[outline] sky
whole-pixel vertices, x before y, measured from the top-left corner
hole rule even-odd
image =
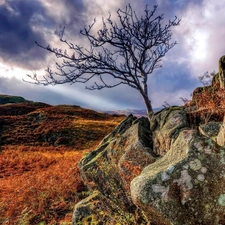
[[[144,109],[145,107],[141,96],[136,90],[126,86],[119,86],[113,89],[104,89],[100,91],[85,90],[85,84],[45,86],[37,85],[22,81],[29,80],[26,74],[34,74],[43,75],[47,66],[54,66],[56,59],[53,55],[37,46],[35,41],[44,46],[48,45],[66,47],[59,42],[60,31],[65,27],[65,38],[74,43],[86,46],[86,40],[79,34],[80,30],[89,25],[96,19],[96,27],[100,26],[102,17],[106,18],[111,13],[114,20],[118,19],[115,13],[118,8],[124,9],[126,5],[130,3],[133,9],[139,14],[143,13],[146,5],[152,10],[154,5],[158,5],[156,15],[164,14],[164,21],[172,20],[176,16],[181,19],[181,24],[172,30],[172,40],[177,41],[177,45],[169,51],[162,61],[162,68],[156,70],[149,76],[148,81],[149,96],[152,102],[153,108],[160,108],[166,102],[170,105],[183,105],[181,98],[191,99],[191,94],[195,88],[202,85],[197,77],[207,72],[218,71],[218,59],[225,54],[225,0],[117,0],[111,1],[101,0],[0,0],[0,94],[17,95],[22,96],[28,100],[44,102],[54,105],[65,104],[78,105],[82,107],[102,111],[125,109]]]

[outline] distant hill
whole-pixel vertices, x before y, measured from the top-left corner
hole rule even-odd
[[[123,110],[119,110],[105,111],[105,113],[114,114],[124,115],[128,116],[128,115],[132,114],[139,117],[142,116],[146,116],[146,110],[144,109],[139,109],[141,110],[135,109],[125,109]]]
[[[29,101],[20,96],[16,96],[6,95],[0,94],[0,105],[3,104],[16,103],[20,103],[29,102]]]
[[[128,116],[128,115],[132,114],[138,117],[145,116],[145,117],[147,116],[146,113],[146,109],[123,109],[125,110],[120,110],[106,111],[104,112],[111,114],[115,114],[124,115]],[[161,110],[163,108],[154,108],[153,111],[156,112]]]

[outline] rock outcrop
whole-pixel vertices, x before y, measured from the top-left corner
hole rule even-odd
[[[179,110],[182,108],[180,107],[174,106],[176,107],[171,107],[166,110],[161,111],[153,116],[150,121],[150,130],[152,131],[153,149],[154,153],[160,156],[162,156],[166,154],[169,150],[170,149],[172,144],[177,137],[179,133],[180,130],[188,126],[187,117],[187,112],[183,110]]]
[[[224,73],[224,56],[219,62],[221,68],[209,87],[196,89],[191,104],[181,107],[170,107],[160,111],[149,118],[137,118],[131,115],[126,118],[115,130],[104,139],[97,149],[91,152],[82,159],[79,165],[82,179],[88,188],[90,195],[75,206],[72,225],[85,224],[105,224],[111,225],[115,224],[176,225],[225,225],[225,122],[224,112],[221,107],[217,111],[212,108],[208,111],[206,105],[195,105],[201,97],[201,90],[215,93],[215,87],[222,93],[223,81],[221,77]],[[200,114],[204,118],[197,118]]]
[[[223,56],[219,59],[219,78],[220,88],[225,89],[225,55]]]
[[[192,99],[192,103],[196,104],[200,96],[203,92],[213,93],[219,89],[225,90],[225,55],[219,59],[218,71],[220,71],[213,76],[212,80],[211,85],[208,86],[198,87],[193,91]]]
[[[130,183],[132,179],[140,173],[142,169],[156,160],[155,155],[152,150],[152,142],[149,127],[149,122],[147,118],[137,118],[131,115],[130,115],[109,135],[105,137],[98,148],[90,153],[82,159],[79,165],[82,179],[90,191],[90,196],[86,199],[76,205],[73,220],[73,224],[85,224],[87,221],[98,224],[133,224],[134,221],[139,221],[140,225],[144,219],[142,215],[137,213],[137,210],[131,199],[130,190]]]
[[[146,118],[137,118],[131,115],[126,118],[112,133],[105,137],[97,149],[84,156],[79,165],[82,178],[89,190],[89,196],[76,205],[73,216],[73,225],[78,224],[127,224],[183,225],[206,224],[214,225],[225,224],[225,152],[224,145],[218,145],[217,141],[222,131],[222,123],[215,123],[211,122],[207,125],[202,125],[200,129],[192,129],[188,122],[187,109],[183,107],[171,107],[154,114],[150,121]]]
[[[156,224],[162,225],[166,224],[171,225],[180,225],[205,224],[216,225],[225,223],[224,217],[225,215],[224,207],[225,205],[223,201],[225,196],[225,163],[224,150],[209,138],[200,135],[197,131],[186,128],[180,131],[178,136],[165,156],[145,168],[140,175],[131,182],[131,195],[134,204],[143,210],[148,219]]]

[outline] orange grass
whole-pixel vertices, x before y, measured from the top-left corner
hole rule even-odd
[[[52,146],[50,145],[59,146],[73,146],[73,148],[81,150],[89,148],[96,144],[96,141],[100,141],[105,136],[114,129],[114,128],[121,120],[125,118],[124,116],[111,115],[103,113],[99,113],[88,109],[84,109],[79,107],[62,105],[63,106],[48,106],[45,108],[36,108],[34,107],[32,112],[27,113],[27,111],[21,112],[21,115],[13,115],[17,108],[19,112],[22,107],[25,109],[27,107],[32,109],[30,105],[25,105],[15,104],[14,107],[10,106],[0,106],[0,129],[1,141],[4,146],[8,144],[13,145]],[[6,108],[10,108],[8,110],[4,111]],[[12,111],[12,115],[8,114]]]
[[[79,170],[77,165],[83,154],[90,150],[76,151],[72,151],[69,149],[64,148],[42,147],[28,147],[18,146],[15,151],[16,146],[5,146],[0,156],[0,224],[37,224],[41,222],[44,224],[59,224],[63,222],[71,222],[72,211],[74,206],[82,197],[82,191],[86,191],[79,175]]]
[[[213,121],[222,121],[224,116],[225,108],[225,91],[222,89],[218,88],[211,86],[213,87],[208,86],[210,87],[205,87],[202,92],[195,94],[193,103],[195,108],[193,111],[192,107],[189,111],[190,115],[194,115],[192,116],[200,119],[202,123],[207,123],[212,120]]]
[[[1,136],[0,151],[0,224],[5,225],[42,225],[53,224],[60,225],[71,224],[73,208],[76,203],[86,196],[86,189],[80,177],[78,163],[85,153],[95,148],[102,138],[111,132],[125,116],[110,115],[93,111],[76,106],[63,105],[59,106],[51,106],[41,103],[24,103],[20,104],[12,104],[0,106],[0,138]]]

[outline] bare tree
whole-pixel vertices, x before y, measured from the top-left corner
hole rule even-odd
[[[93,31],[96,20],[90,25],[79,32],[90,42],[90,49],[86,48],[68,41],[63,38],[63,32],[60,40],[67,45],[67,50],[56,48],[50,46],[44,47],[36,42],[39,47],[43,48],[52,53],[63,61],[56,63],[56,71],[52,71],[49,66],[47,69],[48,75],[39,80],[35,74],[28,77],[32,78],[34,83],[47,85],[51,84],[78,83],[85,83],[93,79],[93,85],[85,88],[92,90],[107,88],[112,88],[122,84],[127,85],[139,91],[144,101],[148,113],[152,112],[152,106],[148,94],[148,84],[147,86],[148,77],[155,69],[162,66],[161,61],[165,55],[176,43],[176,41],[171,41],[172,34],[171,27],[179,25],[180,21],[176,16],[172,21],[169,20],[167,24],[163,24],[164,15],[154,16],[157,6],[154,6],[153,10],[149,10],[147,5],[144,11],[144,16],[138,17],[130,4],[123,10],[118,8],[117,12],[119,23],[112,21],[110,13],[107,19],[102,18],[102,28],[95,32]]]

